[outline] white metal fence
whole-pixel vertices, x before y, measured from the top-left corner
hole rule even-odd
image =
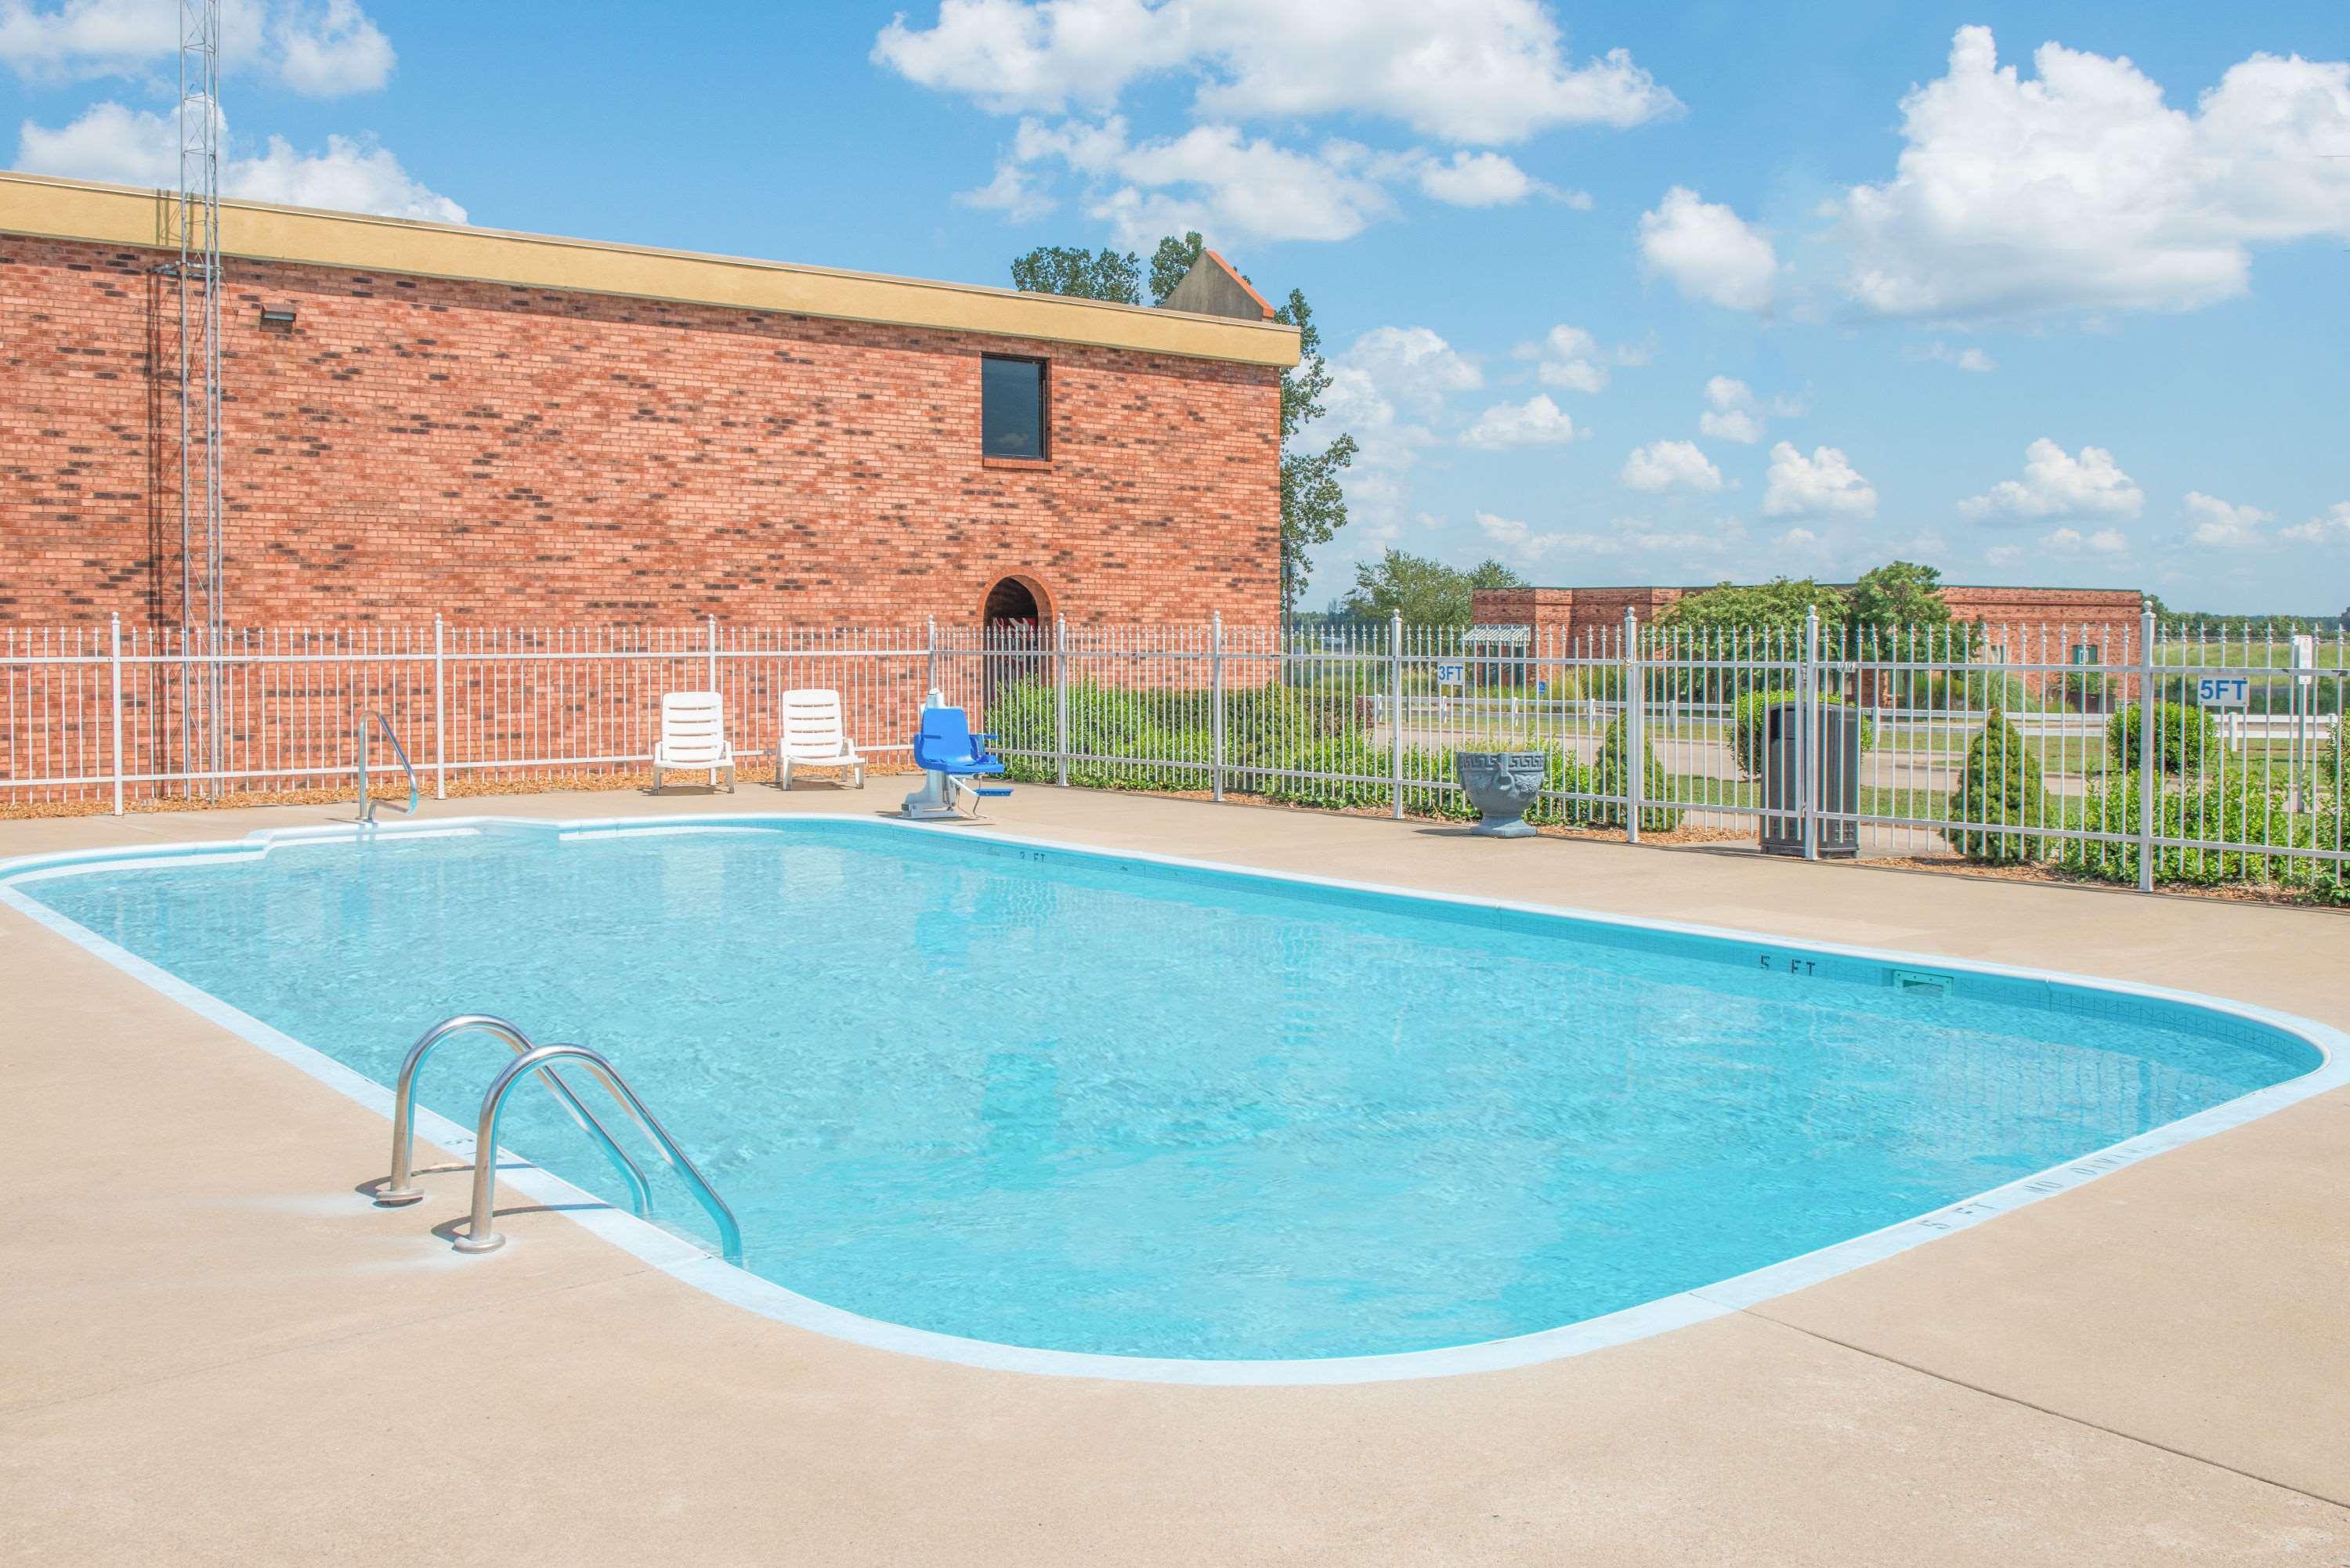
[[[2053,865],[2126,883],[2265,881],[2339,887],[2344,877],[2344,638],[2261,639],[2163,632],[2148,618],[2121,640],[2068,627],[1847,632],[1825,626],[1723,632],[1638,626],[1565,634],[1402,626],[916,628],[820,631],[722,626],[538,629],[427,626],[201,634],[111,626],[0,630],[0,800],[120,810],[131,801],[345,787],[354,775],[363,717],[383,713],[432,791],[640,771],[649,762],[664,691],[721,691],[737,754],[750,766],[774,753],[780,693],[802,685],[837,689],[859,747],[883,760],[903,753],[928,690],[968,708],[1025,781],[1263,798],[1307,806],[1467,818],[1452,761],[1460,750],[1537,751],[1548,771],[1536,820],[1643,835],[1755,836],[1795,853],[1961,854],[1979,860]]]

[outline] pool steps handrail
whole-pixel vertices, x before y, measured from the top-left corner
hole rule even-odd
[[[496,1131],[507,1091],[522,1078],[548,1070],[551,1063],[570,1058],[585,1062],[660,1148],[718,1228],[723,1261],[738,1265],[743,1262],[740,1229],[730,1209],[604,1055],[585,1046],[572,1044],[552,1044],[536,1047],[507,1063],[484,1093],[477,1124],[471,1215],[467,1231],[453,1239],[453,1248],[463,1253],[480,1253],[497,1250],[505,1240],[494,1228]]]
[[[500,1039],[519,1057],[537,1046],[517,1025],[492,1014],[454,1015],[428,1029],[411,1046],[403,1060],[395,1085],[390,1173],[373,1198],[379,1206],[394,1207],[415,1203],[424,1196],[412,1176],[413,1102],[416,1079],[427,1057],[444,1039],[462,1033],[481,1032]],[[577,1124],[594,1138],[629,1185],[635,1211],[640,1216],[650,1216],[650,1187],[642,1170],[554,1067],[543,1068],[539,1078],[561,1102]],[[607,1080],[607,1089],[627,1107],[628,1103]]]
[[[360,822],[373,824],[374,805],[370,799],[369,784],[369,756],[371,740],[370,724],[380,728],[407,776],[410,793],[406,815],[416,815],[421,795],[418,775],[401,742],[384,714],[380,711],[361,717],[358,722],[357,743],[357,764],[359,793],[358,815]]]

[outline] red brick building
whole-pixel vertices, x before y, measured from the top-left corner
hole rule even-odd
[[[311,625],[430,618],[516,624],[745,622],[813,627],[975,623],[987,612],[1098,621],[1272,622],[1278,610],[1278,381],[1298,342],[1214,257],[1184,299],[1206,309],[1164,310],[632,247],[230,202],[223,204],[224,616],[227,625]],[[0,173],[0,624],[181,620],[179,288],[161,270],[177,256],[171,203],[152,192]],[[997,438],[998,380],[1034,400],[1035,428]]]
[[[2093,649],[2091,659],[2118,659],[2137,646],[2143,597],[2137,590],[1944,586],[1939,590],[1956,619],[1982,626],[1992,657],[2017,663],[2059,663],[2072,661],[2076,649]],[[1473,598],[1473,618],[1479,625],[1523,625],[1565,639],[1620,631],[1627,608],[1648,626],[1677,601],[1717,585],[1693,587],[1536,587],[1477,591]]]

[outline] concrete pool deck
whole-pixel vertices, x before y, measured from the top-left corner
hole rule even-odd
[[[463,1259],[429,1231],[462,1214],[465,1172],[428,1174],[424,1205],[380,1211],[357,1191],[383,1174],[384,1120],[12,911],[0,909],[0,1179],[9,1196],[0,1273],[0,1561],[34,1563],[1101,1563],[2084,1564],[2350,1563],[2350,1090],[2324,1095],[1823,1284],[1655,1338],[1514,1371],[1340,1387],[1190,1387],[1030,1376],[906,1357],[826,1338],[716,1301],[546,1211],[503,1214],[504,1251]],[[2350,1027],[2350,924],[2340,914],[1568,840],[1483,841],[1430,825],[1027,787],[998,805],[1001,829],[1080,843],[2042,967],[2208,992]],[[0,855],[203,839],[349,817],[348,805],[0,823]],[[428,803],[422,815],[614,815],[712,810],[879,810],[908,786],[881,778],[866,791],[553,794]]]

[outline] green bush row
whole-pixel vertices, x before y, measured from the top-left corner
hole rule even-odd
[[[1984,864],[2040,863],[2126,885],[2138,881],[2141,793],[2135,765],[2106,774],[2092,793],[2080,798],[2047,795],[2034,753],[2003,713],[1994,711],[1970,746],[1963,774],[1950,801],[1945,840],[1961,856]],[[2339,799],[2313,803],[2320,809],[2297,813],[2287,810],[2283,789],[2265,777],[2241,774],[2157,794],[2152,826],[2157,837],[2268,846],[2276,850],[2343,846],[2318,841],[2314,823],[2342,807]],[[2158,885],[2213,886],[2258,880],[2293,885],[2325,901],[2350,902],[2350,882],[2341,863],[2234,850],[2171,845],[2154,849],[2153,881]],[[1994,831],[2004,825],[2115,834],[2114,841]],[[2178,764],[2199,764],[2200,753],[2190,743],[2176,752]],[[2163,761],[2170,763],[2172,730],[2165,721]],[[2171,765],[2170,771],[2193,774],[2194,765]]]
[[[1313,699],[1284,684],[1227,691],[1224,756],[1228,791],[1323,809],[1376,809],[1391,804],[1393,759],[1386,747],[1373,744],[1352,705]],[[1214,751],[1211,693],[1198,691],[1108,687],[1078,681],[1068,693],[1068,782],[1081,787],[1148,790],[1176,784],[1205,788]],[[1619,716],[1604,733],[1595,765],[1588,767],[1549,747],[1544,794],[1526,818],[1539,825],[1620,826],[1625,814],[1621,805],[1548,798],[1556,794],[1622,794],[1627,775],[1626,722]],[[986,717],[1014,782],[1051,783],[1058,774],[1052,757],[1019,753],[1054,752],[1057,730],[1055,692],[1048,682],[1017,680],[992,692]],[[1477,814],[1455,784],[1454,749],[1406,746],[1402,759],[1407,811],[1415,815],[1472,821]],[[1643,805],[1643,830],[1667,832],[1679,824],[1681,811],[1667,805]],[[1643,774],[1646,797],[1657,801],[1667,794],[1666,770],[1650,748]],[[1190,768],[1153,769],[1153,762],[1190,763]]]

